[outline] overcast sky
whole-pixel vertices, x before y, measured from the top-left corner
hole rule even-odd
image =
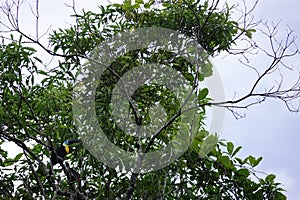
[[[300,113],[290,113],[282,102],[270,100],[250,108],[249,110],[245,111],[246,117],[237,121],[230,113],[226,113],[225,121],[222,132],[220,133],[221,137],[243,147],[240,156],[245,156],[249,155],[260,156],[264,158],[257,170],[276,174],[279,182],[283,183],[284,187],[287,191],[288,199],[295,200],[300,199],[300,164],[299,159],[300,147],[299,143],[300,139],[299,133],[300,125]],[[224,58],[218,57],[212,60],[221,76],[225,90],[226,99],[232,99],[235,93],[239,95],[245,94],[249,90],[249,86],[255,79],[255,73],[248,68],[243,67],[237,62],[237,58],[227,57]],[[286,25],[288,25],[294,30],[296,35],[300,36],[300,18],[299,14],[300,0],[261,0],[254,13],[257,19],[262,18],[265,20],[277,22],[282,19],[280,28],[285,34]],[[66,8],[64,3],[71,3],[70,0],[53,0],[46,3],[40,1],[40,16],[41,20],[40,27],[44,32],[51,24],[53,28],[61,27],[64,28],[74,21],[68,17],[72,13],[70,8]],[[21,24],[21,28],[34,33],[33,18],[29,18],[30,10],[27,2],[25,3],[21,15],[26,16],[26,20]],[[77,7],[95,11],[97,6],[102,1],[82,0],[77,0]],[[258,55],[252,58],[252,62],[257,66],[262,68],[268,64],[268,59],[260,55]],[[292,81],[298,77],[297,71],[292,72],[286,72],[286,81]],[[253,37],[264,44],[267,44],[267,40],[258,33]],[[296,66],[300,66],[299,57],[290,61]],[[103,4],[108,3],[103,0]],[[299,47],[300,40],[297,41]],[[4,16],[0,16],[2,20]],[[5,0],[0,0],[1,3]]]
[[[250,108],[245,112],[247,116],[243,119],[237,120],[229,113],[227,113],[223,130],[220,136],[226,139],[232,141],[237,145],[241,145],[243,148],[241,155],[248,155],[263,156],[263,160],[259,166],[259,170],[269,173],[273,173],[277,175],[278,181],[282,182],[287,191],[288,199],[295,200],[300,199],[300,163],[299,157],[300,147],[299,143],[300,139],[300,113],[290,113],[282,102],[271,100]],[[261,17],[265,20],[277,22],[282,19],[280,29],[284,34],[288,24],[294,31],[296,35],[300,37],[300,17],[299,15],[300,1],[296,0],[286,0],[288,1],[278,0],[273,1],[265,0],[261,0],[254,13],[257,18]],[[249,83],[253,83],[253,78],[255,78],[255,73],[247,68],[241,66],[236,60],[229,58],[222,59],[218,58],[214,62],[221,76],[227,98],[233,98],[235,91],[237,94],[249,91]],[[269,63],[265,56],[258,55],[251,59],[255,67],[262,67]],[[295,81],[300,74],[297,70],[292,72],[285,72],[285,81]],[[298,55],[296,58],[291,60],[291,64],[300,68],[300,60]],[[255,38],[267,45],[268,44],[266,38],[257,33]],[[300,47],[300,38],[296,41]]]

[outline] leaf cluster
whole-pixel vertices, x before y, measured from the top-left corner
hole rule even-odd
[[[237,36],[245,35],[251,37],[252,30],[242,30],[230,17],[231,8],[227,6],[221,10],[207,1],[171,1],[160,4],[150,1],[145,3],[141,0],[133,3],[128,0],[121,4],[110,5],[106,7],[100,6],[97,13],[83,11],[82,14],[75,14],[76,24],[71,27],[54,31],[50,37],[52,55],[62,55],[54,68],[48,71],[43,68],[43,62],[38,57],[35,49],[26,45],[22,38],[9,43],[3,41],[0,45],[0,143],[13,141],[22,151],[11,159],[0,144],[0,197],[4,199],[55,199],[123,199],[127,198],[136,199],[271,199],[286,199],[280,184],[275,181],[275,175],[270,174],[262,179],[254,169],[262,159],[251,156],[243,159],[236,156],[242,147],[235,147],[233,143],[219,141],[215,135],[209,135],[204,126],[205,108],[211,100],[207,88],[199,88],[198,84],[213,73],[211,65],[207,64],[201,72],[185,59],[164,50],[140,49],[119,56],[102,75],[95,93],[95,106],[99,124],[111,142],[127,151],[156,151],[166,146],[178,133],[182,120],[189,121],[186,131],[195,131],[196,135],[189,148],[179,159],[163,169],[143,174],[135,174],[127,173],[108,167],[94,158],[82,145],[76,146],[67,158],[73,168],[81,172],[83,183],[81,192],[71,183],[67,181],[66,176],[60,167],[55,168],[53,176],[49,176],[49,159],[51,152],[65,140],[78,137],[74,124],[72,109],[72,88],[75,80],[82,69],[82,58],[87,57],[93,48],[114,35],[137,28],[155,26],[176,30],[197,40],[210,55],[230,49]],[[200,106],[197,111],[200,117],[196,119],[181,119],[181,106],[176,96],[169,88],[155,84],[145,84],[130,96],[136,104],[141,118],[136,117],[136,111],[132,104],[128,106],[129,119],[135,120],[141,125],[147,125],[156,120],[155,113],[151,113],[150,107],[160,105],[166,112],[166,119],[171,119],[179,113],[180,114],[153,139],[147,138],[137,142],[138,138],[131,135],[126,135],[113,119],[110,104],[114,88],[123,74],[145,63],[157,63],[166,65],[180,72],[189,82],[181,87],[191,86]],[[39,77],[42,81],[35,81]]]

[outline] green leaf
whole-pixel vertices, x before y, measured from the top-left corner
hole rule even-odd
[[[210,134],[210,135],[206,137],[204,141],[202,143],[201,149],[202,153],[208,154],[215,146],[216,145],[218,141],[218,137],[214,135]]]
[[[231,161],[229,157],[227,156],[221,156],[219,159],[219,160],[225,168],[229,169],[233,166]]]
[[[208,96],[209,90],[206,88],[205,88],[201,90],[200,91],[198,95],[198,101],[200,101],[204,99],[205,97],[206,99],[207,94]]]
[[[254,29],[249,29],[248,31],[247,29],[245,33],[247,37],[251,39],[252,37],[252,33],[257,31]]]
[[[20,153],[16,155],[14,159],[14,162],[16,162],[20,160],[20,159],[23,155],[23,153]]]
[[[135,0],[135,3],[138,4],[144,4],[144,1],[142,0]]]
[[[122,6],[123,9],[126,10],[131,9],[131,0],[125,0]]]
[[[40,153],[42,149],[42,145],[41,144],[37,144],[33,147],[32,151],[36,153],[36,154]]]
[[[241,175],[245,177],[248,177],[250,174],[249,170],[244,168],[243,169],[239,169],[237,172],[237,174]]]
[[[255,157],[254,157],[250,155],[251,156],[248,156],[249,163],[252,167],[253,166],[256,164],[256,160]]]
[[[237,160],[239,164],[242,165],[244,164],[244,161],[243,160],[239,158],[235,158],[236,162]]]
[[[257,158],[253,167],[258,166],[256,165],[260,165],[259,164],[262,160],[264,158],[260,157],[258,159]]]
[[[272,174],[268,175],[265,179],[265,181],[266,181],[270,183],[274,183],[274,181],[276,177],[276,175]]]
[[[232,156],[233,149],[234,151],[234,146],[232,142],[227,142],[227,150],[230,156],[231,154]]]
[[[116,4],[113,4],[114,7],[118,7],[118,8],[123,6],[120,4],[114,3]]]
[[[14,164],[14,160],[10,158],[9,158],[5,160],[4,165],[5,166],[10,166]]]
[[[232,154],[232,158],[233,157],[240,151],[242,147],[240,146],[236,148]]]
[[[132,9],[136,9],[140,8],[140,4],[135,4],[130,8]]]

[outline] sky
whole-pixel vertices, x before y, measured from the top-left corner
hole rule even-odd
[[[277,175],[277,180],[282,183],[287,192],[288,199],[295,200],[300,199],[300,164],[299,160],[300,144],[299,146],[300,137],[299,133],[300,127],[300,113],[290,113],[282,102],[273,100],[269,100],[261,104],[251,107],[245,112],[246,116],[245,118],[237,120],[231,114],[227,112],[222,132],[220,133],[221,137],[243,147],[240,156],[254,155],[255,156],[263,156],[263,160],[257,170],[269,173],[273,173]],[[284,34],[288,25],[298,37],[300,37],[300,18],[299,13],[300,1],[296,0],[290,0],[286,1],[280,0],[271,1],[265,0],[260,0],[254,13],[255,16],[264,20],[277,22],[281,20],[279,28]],[[242,94],[246,91],[249,91],[249,83],[253,83],[253,78],[255,78],[255,73],[248,68],[241,66],[236,59],[230,57],[213,59],[215,65],[222,79],[226,97],[231,98],[236,94]],[[262,67],[269,63],[264,55],[257,55],[250,60],[257,67]],[[291,82],[298,78],[300,72],[296,71],[285,71],[285,82]],[[258,34],[253,36],[256,40],[261,42],[264,46],[268,44],[267,39]],[[299,57],[291,60],[290,64],[292,64],[300,69],[300,61]],[[299,45],[299,38],[297,44]]]
[[[226,112],[224,124],[220,137],[233,142],[237,146],[243,147],[239,155],[241,158],[249,155],[258,156],[262,156],[263,160],[257,170],[269,173],[273,173],[277,175],[277,181],[283,183],[283,187],[287,190],[288,199],[295,200],[300,199],[300,164],[299,160],[300,144],[299,146],[300,137],[299,133],[300,127],[300,113],[290,113],[282,102],[273,100],[268,100],[261,104],[251,107],[245,111],[246,117],[236,120],[231,113]],[[224,86],[226,99],[231,99],[236,95],[242,95],[249,91],[249,85],[252,84],[256,77],[255,73],[250,69],[243,66],[236,60],[240,57],[234,57],[222,55],[212,59],[212,61],[220,75]],[[283,34],[288,26],[296,32],[293,32],[300,37],[300,18],[299,14],[300,0],[260,0],[254,12],[256,19],[261,19],[271,22],[277,22],[281,20],[279,29]],[[54,29],[60,27],[64,28],[75,21],[68,16],[73,13],[71,9],[66,7],[64,3],[71,4],[71,0],[54,0],[45,2],[40,1],[40,35],[48,29],[49,25]],[[33,19],[28,3],[33,1],[26,1],[21,14],[25,19],[21,24],[21,28],[34,35]],[[96,5],[101,4],[107,4],[107,1],[77,0],[76,7],[80,9],[85,7],[85,10],[97,10]],[[260,54],[250,58],[253,65],[262,68],[268,65],[269,61],[265,56]],[[297,78],[299,73],[296,71],[284,71],[285,79],[287,82],[291,82]],[[253,37],[263,45],[268,45],[267,39],[257,32]],[[289,62],[300,69],[299,57]],[[273,84],[272,80],[268,80],[266,84]],[[245,0],[249,3],[253,0]],[[297,42],[300,47],[300,39]],[[0,0],[1,4],[5,0]],[[0,16],[1,20],[5,16]],[[265,85],[260,88],[264,89]]]

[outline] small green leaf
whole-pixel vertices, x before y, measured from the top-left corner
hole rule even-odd
[[[123,9],[126,10],[127,10],[131,8],[131,0],[125,0],[122,6]]]
[[[36,154],[40,153],[42,149],[42,145],[41,144],[37,144],[33,147],[32,151],[36,153]]]
[[[249,162],[250,165],[253,166],[255,165],[256,161],[255,157],[254,157],[250,155],[248,158]]]
[[[232,154],[232,158],[233,157],[240,151],[242,147],[240,146],[236,148]]]
[[[207,88],[205,88],[201,90],[198,95],[198,100],[200,101],[204,99],[208,94],[209,92]]]
[[[234,146],[232,142],[227,142],[227,150],[230,156],[231,154],[232,156],[233,149],[234,151]]]
[[[16,155],[14,159],[14,162],[16,162],[20,160],[20,159],[23,155],[23,153],[20,153]]]
[[[251,39],[252,37],[252,33],[247,31],[246,32],[246,36]]]
[[[219,160],[222,164],[224,167],[228,169],[232,167],[232,164],[228,156],[221,156],[219,159]]]
[[[250,29],[245,32],[245,33],[247,37],[251,39],[252,37],[252,33],[257,31],[254,29]]]
[[[267,182],[272,183],[273,183],[276,177],[277,176],[273,174],[269,174],[271,175],[268,175],[265,179]]]
[[[257,159],[256,160],[255,166],[256,166],[261,162],[263,158],[261,157],[260,157]]]
[[[116,4],[118,3],[114,4],[113,5],[113,6],[118,8],[123,6],[120,4]]]
[[[4,165],[5,166],[10,166],[14,164],[14,160],[10,158],[9,158],[5,160]]]
[[[144,4],[143,0],[135,0],[135,3],[138,4]]]
[[[206,155],[214,148],[218,141],[218,140],[217,136],[210,134],[212,135],[207,136],[203,142],[202,141],[201,149],[199,153],[199,155],[201,151],[202,156],[205,155]]]
[[[239,169],[237,172],[237,174],[241,175],[245,177],[248,177],[250,174],[248,169],[242,168],[244,169]]]
[[[239,158],[235,158],[236,162],[237,160],[240,165],[244,164],[243,160]]]
[[[132,9],[136,9],[140,8],[140,4],[136,4],[138,3],[134,4],[131,8]]]

